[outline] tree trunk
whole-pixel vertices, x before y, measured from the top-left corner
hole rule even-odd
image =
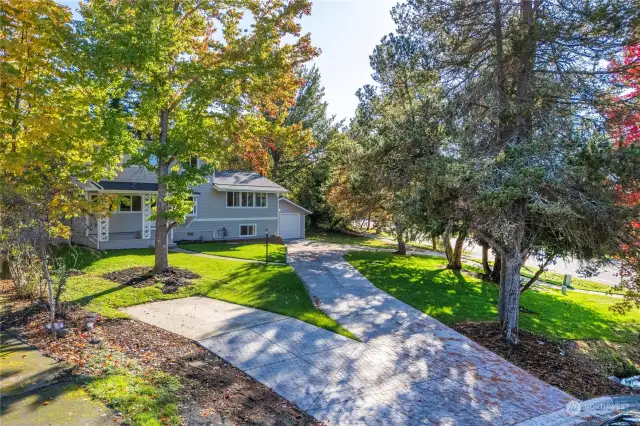
[[[502,329],[502,337],[507,343],[514,344],[518,344],[519,299],[520,301],[520,270],[522,265],[521,254],[516,251],[506,251],[502,257],[502,266],[499,301],[499,319]]]
[[[396,224],[396,231],[398,247],[397,254],[404,255],[406,255],[406,245],[404,237],[404,229],[403,227]]]
[[[432,249],[435,251],[437,251],[437,237],[433,236],[432,235],[431,241],[432,239]]]
[[[497,252],[493,252],[495,253],[494,262],[494,266],[492,271],[489,277],[491,281],[496,283],[500,283],[501,276],[502,270],[502,256]]]
[[[488,256],[489,246],[485,241],[481,241],[482,251],[482,260],[483,270],[484,276],[489,277],[491,276],[492,272],[489,262]]]
[[[166,198],[168,190],[166,180],[169,170],[169,165],[164,158],[158,158],[158,168],[157,173],[158,187],[158,191],[156,199],[156,223],[155,246],[155,265],[153,271],[155,273],[161,273],[169,267],[168,258],[168,238],[169,228],[167,219],[165,213],[167,210]],[[168,120],[169,112],[166,110],[161,112],[160,125],[161,129],[160,138],[160,144],[166,144],[168,129]]]
[[[460,233],[458,236],[454,247],[452,259],[450,261],[448,267],[449,269],[458,270],[462,270],[462,264],[461,260],[463,249],[464,242],[466,237],[466,233]]]
[[[450,240],[450,228],[451,227],[447,226],[443,234],[443,242],[445,254],[447,258],[448,262],[448,264],[452,264],[454,254],[453,251]]]
[[[46,249],[43,242],[40,250],[42,270],[43,270],[43,277],[47,284],[49,304],[50,314],[50,323],[52,334],[56,337],[56,331],[54,326],[56,313],[56,302],[54,298],[53,289],[53,284],[48,268],[47,256]]]
[[[371,214],[368,215],[367,226],[367,231],[369,231],[371,227]]]
[[[545,272],[547,267],[552,260],[553,260],[553,256],[549,256],[539,267],[539,268],[536,272],[530,279],[521,289],[521,294],[525,292],[527,290],[537,281],[541,274]]]
[[[404,242],[402,238],[398,238],[398,247],[397,254],[404,255],[406,255],[406,245],[405,240]]]

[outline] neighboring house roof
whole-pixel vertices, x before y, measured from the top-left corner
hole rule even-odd
[[[158,188],[158,184],[156,183],[130,182],[116,181],[100,181],[96,184],[99,186],[99,189],[107,190],[126,191],[144,191],[157,192]]]
[[[288,190],[279,185],[258,173],[245,171],[216,171],[214,177],[214,187],[220,191],[231,191],[235,190],[239,191],[244,190],[259,191],[281,193],[285,193],[289,192]]]
[[[278,200],[286,202],[298,208],[303,211],[307,214],[312,214],[312,212],[299,205],[288,199],[283,197],[282,197]]]

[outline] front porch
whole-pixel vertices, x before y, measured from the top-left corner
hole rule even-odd
[[[93,215],[74,220],[72,224],[72,242],[101,250],[144,248],[155,247],[155,221],[147,219],[152,215],[153,193],[131,193],[127,195],[130,199],[130,204],[122,204],[108,215]],[[173,236],[173,231],[171,231],[168,240],[169,247],[174,247]]]

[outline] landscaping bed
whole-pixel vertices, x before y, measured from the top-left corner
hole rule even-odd
[[[193,341],[147,324],[132,319],[111,319],[99,317],[91,331],[86,329],[86,318],[92,316],[89,312],[77,306],[67,304],[63,322],[73,330],[66,338],[54,339],[43,327],[49,314],[41,305],[12,297],[10,284],[6,281],[0,285],[0,293],[6,299],[2,319],[3,328],[9,329],[49,356],[66,361],[74,366],[72,374],[87,390],[89,394],[111,406],[119,415],[113,419],[114,423],[137,424],[214,424],[309,425],[318,423],[269,389],[215,355],[205,350]]]
[[[502,338],[500,326],[495,322],[463,322],[453,326],[453,328],[489,350],[497,354],[532,374],[545,382],[558,387],[568,393],[581,399],[590,399],[605,395],[624,394],[640,394],[640,390],[635,390],[616,384],[607,377],[613,373],[607,367],[602,365],[592,354],[589,342],[575,341],[551,341],[542,336],[522,330],[519,331],[520,344],[516,346],[506,344]],[[635,361],[640,362],[640,358]]]
[[[164,294],[174,293],[181,287],[189,286],[193,284],[191,280],[201,278],[201,276],[188,270],[171,266],[161,273],[153,274],[151,269],[144,267],[133,267],[104,274],[103,277],[107,279],[123,285],[141,288],[158,284],[163,284],[162,291]]]

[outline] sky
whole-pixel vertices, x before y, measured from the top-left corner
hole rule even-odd
[[[304,17],[301,21],[303,33],[311,33],[313,45],[321,49],[322,53],[314,62],[320,70],[325,91],[325,98],[328,104],[328,110],[331,115],[335,115],[338,120],[352,117],[358,102],[355,93],[362,86],[372,83],[369,56],[382,37],[394,31],[395,27],[390,15],[391,8],[400,0],[312,0],[313,4],[311,15]],[[79,0],[58,0],[58,2],[70,7],[74,12],[78,6]],[[75,17],[79,18],[76,12]]]

